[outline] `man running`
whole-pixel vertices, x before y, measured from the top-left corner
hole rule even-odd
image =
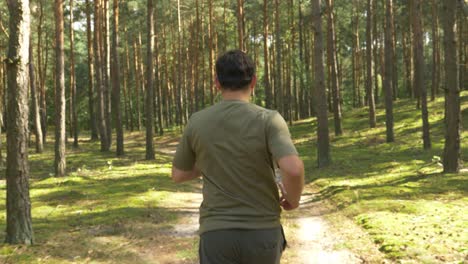
[[[304,183],[304,166],[292,142],[286,122],[278,112],[260,107],[249,102],[253,90],[256,84],[255,65],[243,51],[235,50],[224,54],[216,61],[216,85],[222,94],[222,101],[192,115],[186,127],[177,149],[173,162],[172,177],[175,182],[183,182],[203,176],[203,201],[200,207],[200,244],[199,248],[200,264],[270,264],[279,263],[286,243],[280,221],[281,207],[285,210],[291,210],[298,207]],[[275,183],[275,170],[278,166],[283,180]],[[281,187],[281,198],[277,187]]]

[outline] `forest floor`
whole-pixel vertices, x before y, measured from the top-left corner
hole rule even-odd
[[[442,174],[437,161],[443,150],[443,99],[439,98],[429,105],[433,149],[426,151],[422,149],[420,113],[412,101],[402,100],[395,103],[395,143],[385,143],[384,109],[378,109],[378,126],[374,129],[368,129],[367,109],[345,111],[343,119],[345,135],[331,138],[333,165],[324,169],[316,170],[316,119],[308,119],[295,123],[291,130],[296,145],[305,163],[307,184],[300,209],[283,214],[283,222],[290,247],[285,252],[282,263],[461,263],[468,260],[468,216],[465,212],[468,204],[467,167],[459,174]],[[0,249],[0,263],[197,263],[198,240],[196,235],[201,181],[196,181],[175,185],[170,178],[171,159],[181,131],[168,131],[164,136],[156,138],[156,162],[144,161],[144,134],[139,132],[126,133],[126,156],[117,159],[113,153],[99,153],[99,143],[82,140],[78,149],[68,148],[67,157],[69,176],[61,178],[53,177],[53,146],[51,137],[43,154],[30,153],[32,213],[36,244],[30,247],[2,245]],[[0,199],[0,241],[4,241],[5,219],[5,199]],[[468,132],[463,129],[461,141],[464,163],[468,162]],[[468,124],[468,92],[463,92],[462,97],[463,125]],[[0,182],[0,196],[5,198],[5,182],[3,178]],[[4,175],[6,169],[0,166],[0,175]]]

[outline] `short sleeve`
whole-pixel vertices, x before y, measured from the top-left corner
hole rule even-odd
[[[291,139],[291,136],[286,122],[282,116],[277,112],[275,111],[270,117],[267,128],[267,134],[268,146],[274,160],[276,161],[281,158],[290,155],[299,155]]]
[[[180,139],[175,155],[173,162],[173,166],[174,166],[178,169],[186,171],[192,170],[195,164],[195,154],[191,145],[190,140],[190,125],[187,125],[181,139]]]

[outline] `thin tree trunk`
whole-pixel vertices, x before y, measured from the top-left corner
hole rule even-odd
[[[214,95],[215,91],[214,86],[214,77],[215,73],[214,60],[214,37],[214,32],[213,23],[214,25],[213,16],[213,0],[209,0],[209,20],[208,35],[209,41],[209,60],[210,74],[209,78],[210,82],[210,101],[212,105],[214,102]]]
[[[446,127],[443,160],[444,173],[455,173],[459,172],[461,164],[460,131],[461,127],[460,94],[460,85],[458,76],[459,70],[457,63],[457,57],[456,22],[456,14],[457,0],[446,0],[442,2],[443,19],[445,59],[445,101],[445,123]]]
[[[366,39],[366,43],[367,65],[366,87],[367,93],[367,97],[369,109],[369,124],[371,128],[375,128],[376,126],[375,102],[374,98],[373,85],[373,67],[372,63],[373,59],[373,53],[372,48],[373,50],[372,28],[373,22],[372,20],[373,16],[374,4],[374,0],[367,0],[367,8]]]
[[[264,75],[266,102],[266,108],[270,109],[271,107],[272,109],[272,93],[270,81],[269,64],[268,35],[268,0],[264,0],[263,5],[263,34],[264,62]]]
[[[276,65],[275,92],[275,106],[279,111],[284,116],[283,99],[283,95],[282,64],[282,46],[281,35],[280,18],[279,20],[280,15],[279,0],[275,0],[275,40],[276,58],[274,65]]]
[[[327,0],[328,16],[328,50],[329,58],[331,69],[331,82],[333,102],[334,123],[335,127],[335,135],[338,136],[342,135],[343,133],[341,121],[341,104],[340,91],[337,72],[337,60],[336,47],[335,30],[334,21],[333,4],[333,0]]]
[[[424,83],[424,53],[423,36],[423,32],[421,23],[422,11],[421,13],[422,5],[421,0],[410,0],[413,1],[413,12],[412,16],[413,28],[413,47],[414,53],[415,71],[414,86],[420,91],[421,99],[421,105],[423,128],[423,143],[424,149],[430,149],[431,147],[427,103],[427,91],[426,86]]]
[[[432,0],[432,47],[433,51],[432,58],[432,76],[431,97],[431,101],[435,101],[435,96],[439,88],[439,77],[440,59],[438,54],[439,52],[439,42],[438,25],[439,21],[438,14],[438,5],[436,0]]]
[[[6,203],[6,235],[5,242],[11,244],[33,244],[33,233],[31,215],[31,203],[29,193],[28,131],[28,119],[29,115],[28,96],[28,70],[30,23],[29,0],[8,0],[7,2],[10,15],[9,25],[10,24],[8,56],[7,60],[8,86],[7,135],[7,151],[6,188],[7,192]]]
[[[244,37],[244,11],[243,7],[244,3],[244,0],[237,0],[237,20],[238,40],[238,48],[241,50],[245,50]]]
[[[118,49],[119,45],[118,31],[119,25],[119,7],[118,0],[113,0],[113,23],[112,46],[112,70],[111,75],[113,90],[112,96],[113,98],[112,111],[114,115],[114,119],[116,130],[116,153],[118,157],[124,155],[124,139],[123,132],[122,117],[120,103],[120,73]]]
[[[95,97],[94,80],[93,49],[92,42],[91,17],[91,4],[89,0],[86,0],[86,20],[87,42],[88,62],[87,60],[88,66],[88,98],[89,120],[90,131],[91,137],[91,141],[94,141],[98,139],[97,120],[95,114]]]
[[[321,0],[312,0],[312,13],[313,21],[314,43],[314,55],[315,87],[315,96],[317,108],[317,160],[319,168],[329,165],[331,162],[329,140],[327,103],[324,79],[325,79],[324,72],[323,44],[322,25]]]
[[[30,38],[29,55],[29,72],[31,93],[33,110],[33,116],[34,128],[36,140],[36,153],[43,153],[43,140],[41,123],[39,107],[38,97],[35,76],[35,70],[34,66],[32,42]]]
[[[393,56],[392,52],[393,48],[392,30],[393,12],[393,0],[386,0],[386,12],[385,43],[385,63],[384,86],[385,95],[386,123],[386,137],[387,142],[394,142],[393,119],[393,84],[392,86],[393,78]]]
[[[104,91],[105,109],[106,130],[107,134],[107,143],[109,150],[112,143],[112,122],[111,118],[112,114],[111,109],[111,95],[110,72],[111,68],[110,63],[110,59],[111,55],[110,50],[110,37],[109,14],[109,0],[104,0],[103,16],[104,20],[102,21],[104,26],[104,45],[103,49],[104,57],[103,55],[104,60],[103,69],[104,73],[105,87]]]
[[[43,67],[42,62],[42,54],[43,49],[42,40],[42,31],[44,18],[43,5],[43,0],[39,0],[39,22],[37,27],[38,37],[37,49],[38,55],[38,61],[37,65],[39,81],[39,85],[37,95],[39,102],[39,108],[38,108],[41,121],[42,135],[43,139],[42,140],[44,145],[46,141],[47,125],[46,107],[45,91],[45,87],[46,67]],[[46,58],[48,53],[47,54],[48,41],[46,47]],[[46,61],[45,65],[47,65],[47,57]]]
[[[74,139],[73,147],[78,148],[78,118],[77,109],[76,102],[77,104],[76,95],[76,89],[75,70],[74,47],[74,36],[73,21],[74,23],[73,16],[73,5],[74,1],[70,0],[70,19],[69,23],[70,37],[70,116],[71,116],[70,120],[72,135]]]
[[[146,160],[154,160],[155,156],[153,142],[153,77],[153,60],[154,32],[154,15],[153,0],[147,0],[147,39],[148,43],[147,48],[147,68],[146,72],[147,76],[147,82],[145,103],[146,123]]]
[[[141,108],[140,103],[141,101],[140,96],[141,84],[142,82],[139,69],[139,65],[138,60],[139,62],[137,43],[135,39],[133,43],[134,57],[134,62],[135,82],[135,92],[136,102],[137,122],[137,128],[139,132],[141,129]]]

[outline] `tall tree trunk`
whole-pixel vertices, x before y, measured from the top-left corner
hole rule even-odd
[[[55,100],[56,109],[55,124],[55,175],[58,177],[64,176],[66,172],[66,129],[65,123],[66,119],[65,81],[64,70],[64,25],[63,2],[62,0],[55,0],[55,19],[56,41],[55,50],[56,48],[56,68],[55,81],[56,85]]]
[[[430,149],[431,147],[427,103],[427,91],[426,87],[424,83],[424,56],[423,33],[421,20],[422,14],[421,10],[422,6],[421,0],[410,0],[413,1],[413,12],[412,16],[413,28],[413,47],[414,53],[415,71],[414,86],[420,91],[421,99],[421,105],[423,128],[423,141],[424,149]]]
[[[210,74],[209,78],[210,82],[210,101],[212,105],[214,102],[214,95],[215,91],[214,86],[214,77],[215,73],[214,60],[215,60],[214,56],[214,32],[213,23],[214,25],[213,16],[213,0],[209,0],[209,25],[208,29],[209,47],[209,60]]]
[[[116,130],[116,153],[118,157],[124,155],[124,141],[122,121],[122,117],[120,103],[120,71],[118,50],[119,44],[118,32],[119,24],[119,7],[118,0],[113,0],[113,24],[112,47],[112,59],[113,57],[111,75],[113,90],[112,96],[113,98],[112,111],[114,115],[114,119]]]
[[[111,108],[111,95],[110,72],[110,59],[111,55],[110,50],[110,37],[109,14],[109,0],[104,0],[103,17],[104,39],[103,37],[104,42],[103,53],[104,62],[103,66],[105,85],[104,93],[105,107],[105,114],[107,138],[107,143],[109,150],[112,143],[112,120],[111,115],[112,117]]]
[[[283,100],[283,94],[282,65],[282,42],[281,37],[280,18],[279,20],[280,14],[280,10],[279,6],[280,4],[279,0],[275,0],[275,40],[276,60],[273,65],[276,65],[275,88],[275,106],[279,111],[280,113],[284,115]]]
[[[356,0],[353,0],[353,11],[352,22],[351,22],[353,30],[352,61],[352,70],[353,92],[353,107],[357,107],[357,106],[361,107],[360,103],[361,101],[359,97],[359,92],[358,69],[359,65],[358,61],[359,43],[359,20],[358,9]]]
[[[244,0],[237,0],[237,20],[238,40],[238,48],[241,50],[245,50],[244,37],[244,11],[243,7],[244,3]]]
[[[443,160],[444,173],[455,173],[459,172],[461,163],[460,132],[461,126],[460,95],[460,85],[458,76],[457,57],[457,48],[455,24],[456,18],[457,0],[446,0],[442,2],[443,19],[445,59],[445,84],[446,88],[445,97],[445,123],[446,127]]]
[[[266,108],[270,109],[271,107],[272,109],[272,92],[270,83],[269,62],[268,33],[268,0],[264,0],[263,5],[263,36],[264,58],[264,73],[265,91],[266,99],[265,97],[266,104]]]
[[[96,83],[98,98],[98,122],[99,132],[101,151],[109,151],[110,145],[109,147],[107,136],[107,126],[105,116],[106,107],[105,109],[104,89],[105,81],[103,76],[102,57],[102,51],[101,47],[102,43],[101,24],[101,10],[102,0],[95,0],[94,25],[94,34],[95,70]]]
[[[161,96],[162,92],[161,93],[162,86],[161,84],[160,57],[159,42],[155,41],[154,40],[155,62],[156,60],[155,67],[155,83],[156,87],[155,110],[157,114],[157,128],[155,128],[159,130],[159,135],[162,136],[164,132],[163,130],[162,115],[162,100]],[[154,23],[155,38],[158,39],[159,35],[159,33],[158,29],[159,25],[156,16],[157,12],[155,12]]]
[[[147,82],[145,104],[146,124],[146,160],[154,160],[155,156],[153,142],[153,77],[153,64],[154,28],[154,15],[153,0],[147,0],[147,43],[148,41],[147,50],[147,68],[146,72],[147,76]]]
[[[336,40],[335,35],[334,17],[333,8],[333,0],[327,0],[328,18],[328,40],[327,44],[328,52],[328,56],[331,68],[331,82],[333,102],[334,123],[335,127],[335,135],[339,136],[343,134],[341,120],[342,119],[341,112],[341,104],[340,91],[338,79],[337,68]]]
[[[386,129],[386,138],[387,142],[394,142],[394,133],[393,129],[394,125],[393,118],[393,84],[392,86],[393,78],[393,56],[392,52],[393,48],[392,30],[393,12],[393,0],[386,0],[386,13],[385,20],[386,18],[385,37],[385,60],[384,87],[385,95]]]
[[[69,25],[70,35],[70,116],[70,120],[72,135],[74,139],[73,145],[76,149],[78,146],[78,119],[76,101],[77,103],[76,96],[76,88],[75,71],[74,48],[74,36],[73,21],[74,23],[73,16],[73,5],[74,1],[70,0],[70,21]]]
[[[375,128],[376,126],[375,102],[374,98],[373,85],[373,67],[372,63],[373,59],[373,45],[372,30],[373,20],[374,0],[367,0],[366,35],[366,44],[367,64],[367,68],[366,66],[367,72],[366,85],[367,97],[369,109],[369,124],[371,128]]]
[[[91,138],[91,141],[94,141],[98,139],[97,121],[95,113],[95,103],[94,75],[93,54],[91,22],[91,5],[90,0],[86,0],[86,26],[87,38],[88,72],[88,100],[89,122]]]
[[[36,140],[36,153],[43,153],[43,140],[41,122],[39,107],[38,96],[35,77],[35,70],[34,66],[32,42],[30,38],[29,53],[29,72],[31,93],[33,110],[33,116],[34,128]]]
[[[39,85],[37,95],[39,102],[39,109],[41,121],[42,135],[43,139],[42,140],[44,145],[46,143],[47,123],[45,89],[46,67],[47,63],[48,51],[47,53],[48,41],[46,47],[46,62],[44,66],[42,62],[43,52],[42,54],[43,49],[42,40],[42,31],[44,18],[43,5],[43,0],[38,0],[39,8],[39,22],[37,27],[38,37],[37,49],[38,55],[38,61],[37,66],[39,78]]]
[[[143,80],[141,80],[139,65],[139,60],[137,43],[135,39],[133,43],[134,57],[134,62],[135,82],[135,92],[136,102],[137,122],[137,127],[138,131],[140,131],[142,126],[141,123],[142,122],[141,117],[141,110],[140,101],[141,103],[140,93],[142,85]]]
[[[33,244],[33,233],[31,215],[31,205],[29,193],[28,131],[28,118],[29,114],[28,97],[28,70],[30,23],[29,0],[8,0],[7,2],[10,15],[9,26],[9,45],[7,59],[8,84],[7,137],[7,157],[6,180],[7,197],[6,202],[6,235],[5,242],[11,244]]]
[[[439,88],[440,65],[439,44],[439,35],[438,31],[439,23],[438,8],[438,4],[436,0],[432,0],[432,47],[433,51],[432,58],[432,76],[431,97],[431,101],[435,101],[435,96]]]
[[[323,44],[322,23],[321,0],[312,0],[312,9],[314,40],[314,55],[315,87],[315,97],[317,108],[317,147],[318,167],[320,168],[329,165],[331,162],[329,140],[327,103],[324,79],[325,79],[324,72]]]

